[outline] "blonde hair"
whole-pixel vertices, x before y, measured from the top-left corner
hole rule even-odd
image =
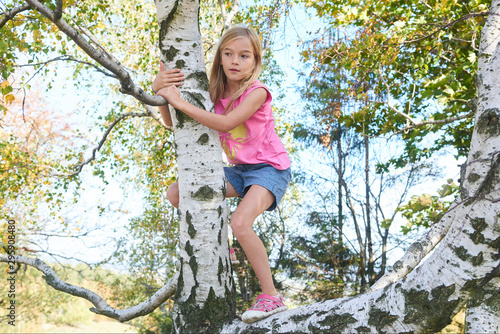
[[[225,113],[230,110],[235,100],[241,96],[252,84],[260,75],[262,68],[262,51],[261,40],[255,31],[246,27],[240,26],[235,26],[226,31],[219,42],[210,74],[209,89],[210,98],[214,104],[221,99],[227,79],[221,64],[222,51],[227,45],[240,38],[248,38],[253,49],[254,57],[254,67],[250,75],[242,81],[241,87],[239,89],[231,98],[224,112]]]

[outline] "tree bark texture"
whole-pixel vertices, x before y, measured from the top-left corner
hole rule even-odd
[[[207,128],[180,111],[171,109],[178,166],[180,201],[179,208],[180,224],[180,273],[175,298],[174,331],[188,333],[215,332],[226,322],[230,321],[235,313],[235,290],[229,253],[224,179],[221,150],[217,132]],[[160,44],[162,59],[166,68],[179,68],[185,75],[185,79],[180,88],[183,99],[205,110],[213,111],[213,106],[208,94],[208,79],[206,73],[198,21],[199,1],[166,1],[157,0],[156,4],[160,30]]]

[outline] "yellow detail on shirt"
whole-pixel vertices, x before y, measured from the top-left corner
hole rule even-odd
[[[245,140],[247,136],[247,127],[243,124],[241,124],[235,128],[227,133],[222,135],[222,147],[229,159],[235,159],[237,153],[241,147]]]

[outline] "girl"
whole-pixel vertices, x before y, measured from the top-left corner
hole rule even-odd
[[[266,250],[261,240],[253,230],[253,222],[262,212],[274,210],[280,201],[289,183],[291,176],[290,168],[291,164],[284,146],[275,131],[271,103],[272,98],[268,89],[257,79],[261,71],[261,40],[254,31],[244,27],[233,27],[224,34],[218,46],[211,71],[209,87],[210,96],[215,106],[215,113],[203,110],[183,100],[177,87],[183,79],[183,74],[177,69],[165,70],[163,64],[160,64],[160,71],[152,86],[153,90],[166,99],[171,106],[185,113],[206,126],[219,132],[220,141],[229,161],[234,167],[224,167],[227,183],[226,197],[241,196],[242,200],[233,214],[230,225],[260,282],[263,293],[257,297],[255,304],[242,315],[242,320],[247,323],[256,321],[287,309],[283,298],[275,289]],[[168,188],[167,195],[170,202],[177,208],[179,201],[178,184],[174,183]],[[168,109],[165,105],[159,108],[166,125],[172,124]]]

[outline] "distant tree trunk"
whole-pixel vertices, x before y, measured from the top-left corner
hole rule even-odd
[[[180,272],[175,299],[175,311],[173,322],[175,332],[198,333],[203,332],[216,332],[224,322],[229,322],[235,315],[235,289],[228,250],[227,219],[225,199],[225,189],[221,150],[217,133],[198,123],[180,111],[171,110],[174,127],[175,144],[177,156],[180,197],[179,213],[180,219]],[[185,75],[185,79],[180,89],[184,99],[205,110],[212,110],[213,106],[208,94],[208,80],[206,74],[198,19],[199,1],[164,1],[156,0],[156,4],[160,30],[160,48],[166,68],[180,68]]]
[[[344,166],[343,163],[342,138],[342,134],[343,130],[339,121],[337,124],[337,147],[338,169],[338,205],[337,203],[338,211],[338,238],[337,238],[341,251],[343,248],[343,193],[342,189],[343,171]],[[345,282],[345,276],[344,272],[343,265],[339,265],[338,274],[342,282]],[[342,294],[343,295],[345,288],[342,288]],[[343,263],[343,259],[341,259],[341,263]]]
[[[373,246],[371,226],[370,192],[370,177],[369,173],[370,169],[369,148],[369,140],[368,135],[364,134],[364,139],[365,161],[365,206],[366,218],[365,222],[366,226],[366,241],[368,253],[367,264],[367,272],[368,280],[369,284],[373,284],[375,279],[374,268],[374,261]]]
[[[366,263],[367,265],[366,256],[366,243],[364,242],[359,223],[356,214],[355,206],[348,191],[346,182],[342,178],[342,184],[344,188],[345,192],[347,206],[351,212],[355,229],[356,237],[358,242],[359,250],[359,264],[357,274],[356,283],[359,278],[360,289],[361,292],[365,290],[367,284],[366,279]]]
[[[380,271],[377,275],[377,279],[385,274],[386,269],[387,265],[387,246],[389,231],[388,227],[383,229],[382,240],[382,245],[381,260]]]

